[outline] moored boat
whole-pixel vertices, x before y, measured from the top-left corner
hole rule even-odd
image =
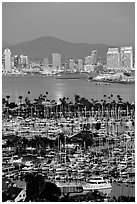
[[[111,189],[112,188],[111,183],[106,180],[103,179],[103,177],[95,176],[97,177],[93,177],[88,180],[83,186],[83,190],[85,191],[96,190],[107,189]]]

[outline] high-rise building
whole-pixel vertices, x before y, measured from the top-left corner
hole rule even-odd
[[[49,59],[48,58],[44,58],[43,61],[43,65],[44,67],[48,67],[49,65]]]
[[[132,47],[121,47],[120,51],[121,65],[122,68],[133,68],[133,51]]]
[[[88,73],[93,72],[94,72],[94,65],[90,64],[88,65],[84,65],[84,71],[86,72],[90,72]]]
[[[59,68],[60,70],[61,64],[61,54],[57,53],[53,53],[52,56],[52,63],[53,69],[57,71]]]
[[[69,62],[69,70],[72,72],[74,72],[75,67],[75,63],[73,59],[70,59]]]
[[[97,50],[93,50],[92,52],[91,50],[91,64],[95,65],[96,63],[97,65]]]
[[[79,71],[83,71],[83,63],[82,59],[78,59],[78,69]]]
[[[28,56],[20,55],[20,60],[19,58],[20,64],[21,65],[23,66],[21,67],[27,67],[29,63]]]
[[[14,67],[16,67],[16,69],[19,65],[20,61],[19,62],[19,57],[20,56],[16,55],[14,57]]]
[[[118,48],[109,48],[107,54],[107,68],[120,68],[120,54]]]
[[[5,72],[10,72],[10,74],[12,70],[11,63],[11,52],[7,47],[4,51],[4,64],[5,62],[4,66]]]
[[[2,58],[2,64],[4,68],[5,65],[5,58],[3,53]]]
[[[92,56],[90,55],[88,56],[86,56],[85,59],[85,65],[93,64],[92,63]]]

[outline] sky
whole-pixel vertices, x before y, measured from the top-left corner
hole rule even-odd
[[[129,44],[135,42],[135,2],[59,2],[2,2],[2,39],[12,44],[16,44],[20,42],[32,40],[40,37],[47,36],[53,36],[61,39],[67,41],[76,43],[80,42],[95,43],[99,43],[113,45]]]

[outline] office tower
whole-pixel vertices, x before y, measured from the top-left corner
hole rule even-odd
[[[16,67],[18,67],[20,62],[19,59],[20,57],[17,55],[15,55],[14,58],[14,67],[18,68]]]
[[[69,70],[72,72],[74,72],[75,67],[75,63],[73,59],[70,59],[69,62]]]
[[[53,69],[57,71],[57,70],[61,68],[61,54],[55,53],[53,53],[52,56],[52,63]]]
[[[49,65],[49,59],[48,58],[44,58],[43,61],[43,65],[44,67],[48,67]]]
[[[96,63],[97,65],[97,50],[93,50],[92,52],[91,50],[91,64],[95,65]]]
[[[85,64],[87,65],[92,63],[92,56],[90,55],[88,56],[86,56],[85,59]]]
[[[120,51],[121,65],[122,68],[133,68],[133,51],[132,47],[121,47]]]
[[[84,65],[84,71],[87,72],[94,72],[94,65],[90,64],[86,65]]]
[[[21,55],[19,59],[21,67],[22,66],[23,67],[27,67],[29,63],[28,56]]]
[[[79,71],[83,71],[83,63],[82,59],[78,59],[78,69]]]
[[[4,59],[5,65],[4,63],[5,72],[10,72],[10,74],[12,69],[11,68],[11,52],[8,48],[4,50]]]
[[[2,55],[2,62],[3,68],[5,65],[5,58],[3,53]]]
[[[120,68],[120,54],[118,48],[109,48],[107,54],[107,68]]]

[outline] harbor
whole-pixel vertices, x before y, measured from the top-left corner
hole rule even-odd
[[[65,98],[60,99],[60,105],[52,102],[49,106],[49,100],[41,95],[38,99],[37,103],[33,102],[29,102],[23,105],[22,101],[16,108],[10,109],[7,101],[3,106],[2,135],[2,147],[3,153],[2,175],[3,179],[7,179],[16,186],[22,185],[22,189],[26,189],[25,176],[29,174],[40,175],[47,181],[55,184],[60,188],[62,195],[84,195],[90,192],[98,191],[110,201],[114,196],[117,199],[121,196],[135,197],[135,110],[135,105],[130,103],[124,102],[118,95],[118,102],[114,103],[113,96],[106,101],[106,96],[104,96],[104,102],[100,103],[93,100],[90,104],[78,95],[75,95],[75,103],[70,105]]]

